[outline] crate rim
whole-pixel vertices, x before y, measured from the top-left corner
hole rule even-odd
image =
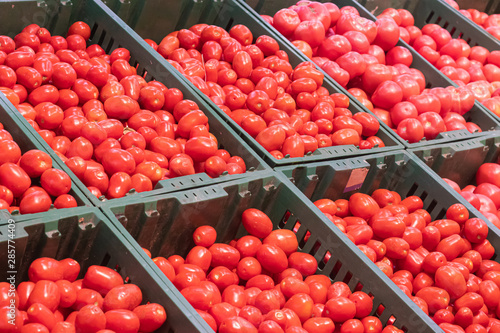
[[[272,167],[283,165],[302,163],[307,163],[322,160],[328,160],[364,155],[373,153],[358,149],[352,155],[340,157],[330,156],[307,155],[301,158],[286,158],[279,160],[275,158],[259,144],[245,131],[221,110],[215,104],[180,73],[162,57],[158,54],[157,58],[160,64],[165,67],[172,68],[172,72],[187,85],[193,88],[194,92],[217,112],[233,129],[245,137],[245,141],[256,151],[259,156],[263,157],[268,164]],[[396,138],[392,130],[383,122],[379,121],[381,129],[384,133],[392,141],[393,145],[380,148],[379,152],[390,151],[403,148],[404,146],[400,139]],[[343,88],[334,81],[330,79],[325,74],[325,79],[332,88],[348,96],[350,100],[350,104],[358,111],[374,115],[371,111],[359,105],[351,95]],[[286,52],[292,52],[298,56],[301,61],[311,61],[302,57],[298,51],[285,44],[289,50]],[[117,15],[116,17],[133,32],[134,37],[137,37],[143,43],[148,46],[138,34],[120,18]],[[247,8],[242,8],[240,1],[232,0],[232,4],[248,12]],[[255,21],[255,17],[251,13],[247,13],[248,17]],[[282,43],[284,42],[278,36],[272,36],[277,40]],[[339,146],[340,147],[347,147],[352,150],[353,145]],[[333,146],[324,149],[338,149]],[[101,2],[101,0],[91,0],[95,2]],[[261,20],[257,20],[257,23],[262,24]],[[156,53],[155,51],[150,51]]]
[[[246,141],[242,140],[236,131],[224,121],[220,115],[211,106],[201,99],[194,88],[188,85],[176,75],[176,71],[173,67],[161,68],[171,73],[177,80],[178,87],[185,91],[189,91],[198,104],[204,112],[208,113],[212,118],[211,122],[216,121],[226,131],[225,135],[232,136],[238,143],[242,150],[250,157],[254,159],[257,165],[253,171],[248,171],[243,174],[233,175],[223,175],[217,178],[211,178],[205,173],[199,173],[194,175],[174,178],[161,182],[162,187],[148,192],[141,192],[146,196],[163,193],[178,191],[184,189],[174,188],[178,182],[184,179],[186,183],[194,177],[201,176],[205,180],[189,186],[195,188],[204,186],[208,183],[213,184],[247,177],[248,173],[268,171],[272,169],[262,157],[258,155],[250,145]],[[73,183],[91,205],[98,206],[103,202],[91,194],[81,180],[76,177],[65,165],[52,148],[36,133],[32,127],[17,110],[15,106],[6,98],[4,94],[0,93],[0,106],[4,107],[5,111],[13,117],[17,119],[17,122],[24,132],[28,132],[38,144],[44,148],[43,150],[49,154],[72,178]],[[102,1],[85,0],[85,4],[90,4],[108,18],[117,23],[136,45],[139,50],[134,52],[146,52],[147,55],[156,58],[157,62],[162,59],[156,52],[152,52],[148,44],[138,37],[133,30],[129,27],[111,10]],[[35,2],[38,0],[9,0],[5,2]],[[58,1],[59,8],[63,5]],[[120,198],[108,200],[122,200]],[[93,44],[99,44],[96,40]],[[132,195],[140,195],[137,192]],[[71,9],[76,10],[76,6]],[[158,79],[162,81],[166,79]]]
[[[485,135],[489,132],[500,132],[500,117],[495,115],[476,100],[473,106],[477,108],[476,112],[480,111],[487,116],[496,129],[492,131],[489,130],[477,133],[469,133],[467,137],[455,139],[448,138],[423,141],[416,143],[409,143],[396,134],[393,134],[394,138],[397,140],[407,149],[427,146],[440,143],[448,143],[456,141],[461,141],[470,139],[479,138]],[[243,7],[257,20],[264,25],[277,36],[279,37],[281,41],[289,47],[297,51],[294,45],[282,35],[271,25],[260,17],[260,14],[251,7],[243,0],[232,0],[238,3]],[[448,82],[450,86],[459,87],[454,82],[450,80],[417,52],[408,44],[400,38],[397,45],[405,47],[411,52],[414,58],[416,57],[427,65],[437,75]],[[370,113],[372,113],[355,98],[327,74],[317,66],[316,66],[325,76],[325,80],[332,82],[341,89],[345,91],[345,94],[351,98],[352,96],[352,102],[356,104],[361,109]],[[376,17],[365,9],[361,4],[354,0],[345,0],[353,6],[363,15],[373,21],[375,21]],[[327,0],[318,0],[321,2],[327,2]],[[378,121],[382,123],[382,121],[377,117]],[[438,140],[442,140],[439,142],[435,142]]]
[[[53,223],[65,218],[69,218],[75,216],[87,215],[92,214],[111,231],[122,244],[126,247],[129,252],[136,260],[140,262],[145,272],[158,283],[167,298],[186,315],[194,326],[198,327],[200,332],[209,332],[210,327],[206,323],[201,317],[197,318],[193,314],[186,310],[191,306],[174,286],[173,283],[170,284],[158,278],[147,259],[151,259],[147,255],[132,238],[132,243],[129,238],[124,236],[108,216],[98,207],[79,207],[72,212],[67,211],[62,214],[52,214],[42,218],[27,218],[23,215],[12,217],[15,222],[17,228],[22,228],[40,224],[45,225],[49,223]],[[9,235],[0,235],[0,242],[4,240],[10,239]],[[0,210],[0,221],[5,217]],[[167,323],[168,321],[168,312],[167,314]],[[5,224],[0,223],[0,226]]]
[[[435,331],[440,331],[439,327],[415,304],[408,298],[407,300],[405,294],[391,282],[389,278],[379,270],[377,266],[373,263],[352,243],[348,239],[344,234],[334,228],[329,221],[319,209],[301,192],[296,189],[294,184],[283,174],[279,172],[269,172],[268,174],[260,177],[256,175],[250,178],[244,179],[240,179],[229,182],[216,184],[203,188],[208,189],[216,187],[226,193],[224,188],[230,186],[260,180],[258,179],[272,178],[278,181],[281,185],[293,193],[289,195],[295,196],[305,208],[313,211],[315,215],[314,218],[319,219],[319,222],[327,226],[329,230],[339,237],[343,242],[342,246],[347,248],[352,252],[375,274],[380,278],[384,284],[384,288],[389,288],[410,307],[413,312],[426,324]],[[196,189],[179,192],[169,193],[153,198],[148,198],[148,201],[155,201],[166,199],[174,199],[183,203],[193,203],[198,201],[191,196],[189,199],[181,199],[184,193],[188,192],[192,193],[203,189]],[[131,239],[134,240],[117,219],[112,210],[120,205],[109,204],[99,207],[109,219],[118,226],[120,231]],[[152,267],[158,274],[160,278],[166,279],[162,272]],[[405,155],[409,155],[405,151],[401,150],[396,152],[391,152],[391,154],[401,153]],[[141,203],[140,201],[135,200],[130,204]],[[333,161],[325,161],[321,163],[335,162]]]

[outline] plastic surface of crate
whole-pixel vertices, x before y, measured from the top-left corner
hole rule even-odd
[[[38,141],[36,133],[32,133],[26,129],[24,125],[13,115],[8,113],[6,110],[7,105],[3,99],[0,99],[0,122],[11,135],[23,154],[30,150],[37,149],[49,153],[50,149]],[[72,183],[71,189],[69,193],[71,195],[76,199],[78,206],[91,206],[91,203],[79,188],[76,183],[78,180],[65,164],[61,162],[59,158],[54,158],[52,155],[52,167],[58,169],[65,171],[70,176]],[[34,217],[41,216],[46,216],[46,211],[41,213],[31,214],[26,214],[26,216]],[[39,185],[39,178],[32,179],[32,185]],[[75,208],[65,208],[64,210],[72,211]]]
[[[480,166],[485,163],[497,163],[500,153],[500,136],[491,135],[480,139],[470,140],[460,142],[447,145],[435,145],[418,149],[409,150],[409,152],[421,160],[430,168],[429,172],[437,174],[437,178],[447,178],[456,182],[462,188],[470,184],[476,185],[476,174]],[[489,228],[500,234],[500,230],[491,223]],[[450,190],[454,191],[449,185],[445,183]]]
[[[414,155],[405,151],[382,155],[382,154],[325,163],[316,163],[298,166],[281,167],[276,169],[290,179],[296,186],[301,191],[313,202],[322,198],[328,198],[334,200],[343,198],[347,199],[356,192],[370,194],[375,190],[381,188],[398,192],[403,199],[408,196],[417,195],[423,200],[424,207],[430,214],[433,220],[443,218],[446,214],[446,210],[455,203],[460,203],[467,207],[471,217],[477,217],[486,221],[489,228],[488,239],[495,248],[495,256],[491,259],[500,262],[500,230],[490,222],[464,198],[456,192]],[[454,145],[464,145],[463,141]]]
[[[475,175],[480,166],[485,163],[496,163],[500,153],[500,136],[490,136],[479,139],[464,141],[447,145],[435,145],[419,149],[408,150],[420,159],[440,177],[450,179],[456,182],[462,188],[470,184],[475,184]]]
[[[491,0],[487,2],[485,7],[484,8],[476,8],[483,11],[489,14],[489,15],[498,14],[500,13],[500,0]]]
[[[158,303],[165,307],[167,314],[167,321],[157,332],[184,332],[189,333],[197,331],[204,332],[204,326],[201,320],[192,316],[187,309],[189,305],[178,291],[172,286],[166,286],[158,280],[146,261],[147,256],[136,244],[132,244],[125,240],[109,220],[96,208],[78,208],[71,212],[67,211],[37,219],[27,219],[22,216],[14,217],[8,222],[11,217],[7,214],[0,213],[0,220],[8,223],[0,227],[0,254],[4,260],[5,265],[0,274],[0,281],[6,281],[9,271],[16,271],[16,285],[23,281],[28,281],[28,269],[31,262],[40,257],[50,257],[59,260],[66,258],[73,258],[81,264],[81,271],[78,278],[82,278],[90,265],[103,265],[117,270],[124,279],[128,277],[128,281],[135,284],[141,289],[143,296],[143,303],[150,302]],[[7,269],[7,259],[14,241],[15,245],[15,269]],[[13,239],[9,236],[14,234]]]
[[[275,228],[293,229],[299,220],[301,225],[297,232],[299,243],[299,251],[310,253],[315,256],[319,264],[318,273],[327,275],[336,281],[344,281],[353,289],[360,283],[366,293],[374,295],[374,310],[382,303],[386,310],[379,316],[384,324],[392,314],[396,319],[395,326],[404,327],[410,332],[433,332],[441,330],[416,306],[352,243],[301,193],[284,177],[273,172],[264,177],[253,176],[246,180],[242,179],[198,189],[167,194],[141,201],[131,197],[124,206],[111,202],[102,206],[103,211],[120,227],[124,227],[141,246],[150,250],[153,257],[162,256],[167,257],[174,254],[185,256],[194,245],[192,234],[195,229],[202,225],[211,225],[218,231],[217,242],[226,242],[246,234],[241,222],[241,214],[245,209],[256,208],[265,212],[273,222]],[[167,279],[151,260],[152,267],[163,280]],[[331,252],[331,259],[325,264],[323,260],[327,251]],[[308,240],[303,240],[309,230],[310,236]]]
[[[500,50],[500,41],[474,22],[464,16],[458,11],[449,5],[443,0],[402,0],[394,2],[390,4],[384,4],[383,1],[357,0],[360,3],[369,11],[377,15],[387,8],[386,5],[390,5],[397,9],[402,8],[409,10],[413,15],[415,19],[415,26],[422,28],[424,25],[432,23],[437,24],[449,31],[453,38],[463,38],[471,47],[477,45],[485,47],[490,51]]]
[[[404,142],[397,134],[396,137],[408,148],[413,148],[431,145],[441,143],[458,141],[466,139],[470,139],[487,135],[486,131],[496,131],[500,130],[500,118],[495,115],[488,110],[479,102],[475,101],[474,105],[470,111],[464,115],[467,120],[478,124],[484,133],[470,133],[466,130],[461,130],[441,133],[436,139],[428,141],[423,141],[411,144]],[[412,67],[420,70],[425,77],[427,83],[426,88],[454,86],[458,86],[438,70],[410,46],[400,38],[397,46],[406,47],[411,53],[413,57]],[[249,9],[249,3],[256,12],[255,15],[268,15],[272,16],[279,10],[294,5],[298,1],[292,0],[249,0],[247,4],[240,0],[242,4]],[[338,0],[334,2],[339,8],[346,6],[352,6],[356,8],[361,16],[374,21],[377,18],[373,15],[360,4],[353,0]],[[264,22],[267,27],[279,34],[270,24]],[[330,2],[326,0],[319,0],[319,2]],[[295,47],[289,43],[293,49]]]
[[[133,4],[133,14],[122,18],[143,38],[148,38],[160,42],[168,33],[200,23],[214,24],[228,30],[234,25],[243,24],[249,27],[254,36],[269,35],[277,40],[281,49],[287,51],[292,67],[309,60],[296,49],[288,41],[284,41],[276,30],[269,30],[264,21],[249,13],[250,8],[246,8],[240,3],[234,0],[219,2],[210,0],[200,2],[189,0],[174,1],[153,0],[145,2],[138,1]],[[402,144],[393,135],[392,130],[382,123],[378,135],[384,142],[387,147],[362,150],[352,145],[329,147],[318,149],[313,154],[300,158],[285,158],[281,160],[276,159],[268,152],[251,136],[238,125],[212,102],[209,97],[197,90],[198,94],[220,114],[259,154],[265,158],[266,162],[272,166],[292,164],[331,159],[335,159],[394,150],[402,148]],[[331,79],[325,77],[323,85],[330,93],[341,93],[348,94],[344,89]],[[374,115],[358,103],[352,97],[349,109],[354,113],[363,111]],[[192,85],[189,81],[177,72],[187,84]],[[164,66],[171,66],[167,61],[163,61]]]
[[[200,99],[194,87],[188,85],[175,74],[173,67],[162,66],[159,62],[166,62],[160,55],[152,51],[148,45],[141,39],[136,37],[132,30],[125,26],[115,14],[100,2],[87,1],[80,6],[72,6],[70,2],[61,3],[60,7],[55,9],[51,6],[39,7],[36,1],[9,1],[0,3],[0,20],[5,21],[19,9],[18,3],[22,4],[24,16],[22,20],[16,20],[16,25],[10,24],[8,28],[0,27],[0,34],[16,35],[28,24],[34,22],[46,27],[54,34],[60,34],[65,35],[71,23],[78,20],[85,21],[92,29],[92,34],[88,44],[99,44],[108,52],[119,47],[124,47],[131,51],[131,64],[138,65],[137,72],[141,75],[145,75],[146,81],[155,79],[164,83],[170,88],[178,88],[183,92],[184,98],[195,101],[208,118],[211,132],[217,137],[220,148],[226,149],[233,155],[237,155],[243,158],[249,171],[259,171],[270,170],[269,166],[227,125],[207,103]],[[154,191],[144,192],[145,196],[161,192],[173,191],[245,177],[245,174],[231,175],[227,174],[213,180],[205,172],[175,179],[160,181]],[[78,179],[76,182],[82,190],[90,199],[94,205],[98,205],[102,202],[94,197]],[[31,127],[10,103],[6,102],[7,111],[17,116],[27,127]],[[45,148],[51,151],[52,157],[60,161],[56,155],[35,132],[31,130]],[[61,13],[54,17],[54,10]],[[1,98],[6,101],[1,93]]]

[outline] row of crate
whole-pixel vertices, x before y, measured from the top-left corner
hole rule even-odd
[[[0,120],[23,150],[39,149],[50,153],[55,166],[70,174],[73,182],[72,192],[81,207],[36,214],[11,216],[4,211],[0,217],[0,255],[7,258],[7,243],[10,218],[15,221],[18,282],[26,279],[28,266],[36,257],[47,256],[58,258],[73,257],[82,263],[83,270],[94,263],[114,268],[142,289],[146,299],[164,305],[169,317],[161,332],[210,332],[209,328],[173,285],[139,247],[149,248],[154,256],[185,255],[192,244],[191,234],[197,226],[208,224],[215,227],[219,235],[218,241],[223,242],[242,235],[241,212],[250,207],[261,209],[271,217],[275,227],[291,229],[300,221],[299,240],[309,231],[312,237],[300,243],[300,250],[311,253],[322,263],[327,251],[333,256],[319,271],[335,280],[347,282],[352,289],[361,283],[364,291],[373,295],[375,308],[381,303],[386,307],[380,317],[385,322],[391,315],[396,318],[396,325],[412,332],[436,332],[441,330],[313,205],[312,201],[325,197],[333,199],[347,198],[354,192],[370,193],[377,188],[386,188],[396,191],[402,196],[419,195],[434,219],[442,217],[449,206],[458,202],[466,205],[472,216],[485,218],[440,178],[447,177],[463,186],[470,183],[481,163],[495,162],[499,154],[500,132],[474,134],[452,133],[433,141],[411,145],[398,139],[387,126],[382,125],[379,134],[388,146],[365,152],[353,147],[322,148],[313,155],[297,159],[276,160],[169,65],[162,57],[151,51],[138,35],[98,1],[75,2],[27,1],[0,2],[0,16],[22,17],[15,22],[1,18],[8,30],[0,33],[13,34],[32,21],[46,26],[54,33],[63,33],[72,21],[83,20],[93,28],[92,40],[108,50],[118,47],[131,49],[132,63],[138,63],[140,71],[147,72],[147,78],[154,78],[183,91],[185,97],[196,101],[209,118],[210,126],[224,149],[242,156],[251,172],[241,175],[226,175],[214,180],[203,174],[162,181],[153,191],[102,202],[94,197],[7,100],[0,98]],[[140,35],[152,36],[200,22],[216,24],[226,28],[241,23],[251,27],[255,35],[267,34],[277,39],[295,66],[306,59],[244,3],[230,0],[223,2],[208,1],[196,2],[187,1],[107,2]],[[468,119],[480,124],[483,129],[500,129],[499,119],[477,102]],[[414,63],[434,86],[453,85],[450,81],[413,51]],[[270,13],[291,4],[261,1],[251,6],[261,13]],[[490,223],[489,241],[500,251],[500,231]],[[331,92],[346,92],[331,79],[325,79],[325,86]],[[370,112],[351,97],[351,112]],[[366,16],[371,15],[355,2],[343,1],[338,5],[354,5]],[[51,15],[56,5],[59,16]],[[166,5],[170,10],[160,10]]]
[[[278,168],[274,171],[262,171],[248,177],[194,189],[145,197],[132,196],[103,203],[100,208],[82,207],[32,215],[0,215],[0,256],[7,257],[10,219],[14,219],[17,268],[17,283],[26,280],[29,264],[38,257],[45,256],[61,259],[70,257],[80,261],[83,273],[92,264],[104,265],[117,269],[122,276],[140,287],[148,301],[161,303],[168,311],[168,322],[160,332],[207,332],[211,331],[179,292],[140,247],[149,249],[153,257],[177,254],[185,256],[193,245],[192,232],[201,225],[211,225],[218,231],[218,242],[227,242],[244,234],[240,215],[246,208],[256,208],[265,212],[272,220],[275,228],[293,229],[299,221],[301,224],[297,232],[300,251],[313,254],[320,264],[318,273],[328,275],[335,281],[344,281],[353,289],[362,285],[362,290],[374,296],[374,310],[382,303],[386,308],[379,316],[384,323],[393,315],[396,319],[395,325],[412,332],[438,332],[440,328],[427,316],[314,205],[313,201],[322,198],[347,199],[355,192],[371,194],[375,189],[384,188],[398,192],[402,197],[417,195],[423,199],[424,205],[434,219],[442,219],[448,207],[456,203],[462,203],[468,208],[471,216],[485,218],[462,197],[442,180],[440,176],[454,174],[458,183],[467,184],[482,162],[496,161],[500,152],[498,136],[417,150],[413,152],[399,151],[362,157]],[[496,251],[500,251],[500,231],[489,222],[490,231],[488,238]],[[1,270],[0,280],[6,280],[6,270]],[[328,251],[333,256],[325,263],[324,258]],[[436,170],[431,170],[420,158]],[[307,231],[311,236],[304,240]]]
[[[236,0],[192,2],[188,0],[172,2],[162,1],[106,3],[119,13],[134,30],[130,28],[103,3],[97,0],[80,2],[38,1],[9,1],[0,3],[0,16],[5,23],[0,33],[12,35],[20,31],[26,22],[35,22],[48,28],[54,34],[65,32],[72,21],[81,20],[86,22],[93,28],[90,44],[97,43],[108,51],[118,47],[125,47],[131,51],[131,63],[138,66],[138,72],[145,74],[146,79],[155,79],[182,91],[185,97],[196,102],[208,117],[211,130],[217,138],[221,148],[242,157],[250,172],[270,170],[270,167],[338,159],[421,147],[483,137],[500,133],[500,119],[477,102],[472,110],[466,114],[467,120],[479,124],[484,132],[471,134],[465,130],[446,132],[436,139],[413,144],[404,141],[382,122],[378,135],[387,146],[364,150],[351,145],[322,148],[301,158],[285,158],[279,161],[268,152],[251,136],[240,127],[225,113],[181,75],[162,57],[151,49],[138,34],[158,39],[167,32],[201,22],[211,23],[227,28],[240,23],[250,26],[254,35],[268,34],[278,41],[281,48],[287,52],[293,66],[307,60],[289,41],[281,37],[277,31],[265,22],[246,4]],[[60,159],[31,127],[11,103],[0,96],[0,114],[5,122],[11,122],[10,126],[30,137],[31,146],[20,147],[24,151],[35,148],[49,152],[57,165],[69,172]],[[213,180],[204,173],[159,182],[156,189],[143,195],[151,195],[161,191],[175,191],[239,178],[242,175],[224,175]],[[413,50],[414,66],[422,71],[432,87],[454,84]],[[83,194],[79,204],[100,205],[101,201],[93,196],[79,179],[72,174],[73,189]],[[261,1],[252,5],[261,13],[271,13],[291,3]],[[330,93],[341,92],[347,94],[346,90],[326,76],[324,85]],[[372,15],[357,2],[344,0],[339,6],[353,5],[364,16],[373,19]],[[354,113],[369,111],[351,96],[350,110]],[[426,0],[421,0],[423,8],[443,8],[451,12],[442,2],[436,2],[434,6],[424,6]],[[441,24],[457,33],[456,24],[449,24],[447,20],[440,20]],[[22,17],[14,22],[6,17]],[[121,6],[129,6],[131,10],[126,10]],[[27,140],[19,137],[22,143]]]
[[[12,36],[23,28],[26,22],[35,22],[47,27],[53,34],[64,34],[71,22],[79,20],[87,22],[92,28],[91,44],[97,43],[108,51],[121,46],[130,50],[132,56],[131,63],[138,66],[138,72],[146,75],[146,79],[156,79],[171,87],[179,88],[183,92],[185,97],[195,101],[209,117],[210,122],[218,122],[212,118],[228,123],[232,130],[227,133],[226,129],[216,129],[216,135],[226,149],[245,151],[249,146],[271,167],[378,153],[405,148],[413,148],[480,137],[500,130],[500,119],[476,101],[472,109],[465,115],[465,119],[479,125],[483,133],[470,133],[465,130],[460,130],[443,133],[435,139],[411,144],[401,138],[382,122],[377,135],[385,142],[385,147],[377,147],[370,150],[362,150],[352,145],[321,148],[311,154],[301,158],[289,158],[277,159],[258,144],[256,140],[239,126],[225,113],[217,107],[211,99],[193,86],[191,82],[181,75],[162,57],[151,49],[142,39],[147,37],[159,41],[170,32],[199,23],[214,24],[228,29],[237,24],[246,24],[255,36],[268,35],[277,40],[279,45],[289,56],[292,67],[309,60],[270,25],[260,18],[259,14],[273,14],[279,9],[294,4],[293,0],[285,2],[263,1],[251,4],[259,13],[240,0],[214,1],[184,1],[106,2],[126,21],[123,21],[100,1],[80,1],[72,2],[51,0],[43,2],[47,5],[41,7],[39,1],[9,1],[0,3],[2,21],[7,23],[0,33]],[[460,35],[472,45],[479,43],[498,50],[500,43],[478,28],[464,26],[465,19],[455,24],[450,24],[451,19],[442,19],[444,10],[450,16],[455,14],[452,8],[443,3],[425,0],[420,0],[421,8],[433,9],[436,14],[426,21],[418,22],[423,25],[427,22],[437,22],[453,32],[453,36]],[[414,59],[412,66],[420,70],[424,75],[428,84],[427,88],[457,86],[449,79],[404,42],[400,40],[398,45],[408,47]],[[344,93],[350,97],[350,111],[354,114],[360,112],[372,113],[337,83],[325,74],[324,87],[331,93]],[[342,0],[336,4],[342,6],[353,6],[366,18],[374,20],[374,16],[355,0]],[[229,142],[223,142],[222,137],[233,138],[239,141],[244,141],[244,147],[230,147]],[[12,106],[6,111],[17,114],[16,110]],[[7,17],[23,17],[15,22]],[[415,14],[416,18],[427,17],[424,13],[420,15]]]

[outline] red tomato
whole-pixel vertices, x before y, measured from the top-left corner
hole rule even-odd
[[[123,284],[123,278],[115,271],[107,267],[94,265],[89,267],[83,279],[82,287],[89,288],[97,291],[104,297],[109,291],[115,287]]]
[[[221,323],[219,327],[219,332],[222,333],[245,332],[252,333],[257,333],[257,329],[250,322],[245,319],[241,317],[229,317],[231,318],[227,318],[223,321]]]
[[[365,194],[359,193],[354,193],[349,199],[349,208],[351,213],[366,220],[370,218],[380,209],[376,201],[371,197]]]
[[[166,320],[167,315],[165,309],[161,305],[154,303],[150,303],[145,305],[141,305],[135,308],[133,311],[138,317],[140,322],[140,326],[139,330],[142,332],[153,332],[160,328]]]
[[[273,228],[272,222],[266,214],[259,210],[251,208],[244,211],[242,215],[242,222],[244,227],[250,234],[259,238],[264,238],[268,236],[271,232]]]
[[[212,258],[211,265],[214,267],[219,266],[223,266],[233,270],[237,265],[240,259],[240,253],[233,247],[229,245],[220,243],[216,243],[210,246],[209,250],[212,254]]]
[[[270,272],[275,273],[279,273],[288,267],[288,261],[285,252],[280,248],[274,245],[266,244],[262,244],[257,251],[256,256],[257,260],[261,263],[262,267]]]
[[[26,172],[22,168],[15,164],[8,162],[0,165],[0,184],[5,186],[12,191],[14,197],[19,197],[29,188],[31,184],[31,180]]]
[[[58,169],[49,169],[44,171],[40,178],[40,182],[42,186],[50,195],[57,196],[63,195],[68,193],[71,189],[71,180],[69,176],[63,171]]]
[[[385,109],[389,109],[399,102],[401,102],[403,98],[403,91],[400,86],[396,82],[390,81],[384,81],[378,86],[372,96],[372,102],[377,106]]]
[[[103,306],[104,311],[114,310],[119,309],[123,309],[132,310],[138,306],[142,301],[142,292],[136,285],[132,284],[126,284],[113,287],[106,295],[104,299]]]
[[[447,291],[452,298],[452,299],[456,299],[462,296],[467,290],[466,282],[462,274],[456,269],[450,266],[442,266],[436,270],[435,277],[435,285]]]
[[[105,329],[106,325],[106,317],[102,310],[98,306],[94,305],[86,305],[77,313],[75,321],[75,328],[79,331],[89,331],[96,332]]]
[[[336,297],[328,300],[325,304],[323,315],[324,316],[329,318],[335,322],[344,322],[355,317],[356,313],[356,306],[354,302],[349,299],[345,297]]]
[[[116,310],[110,310],[105,313],[106,321],[106,329],[114,331],[118,331],[126,333],[131,333],[138,332],[140,325],[140,321],[137,315],[133,312],[129,310],[118,309]]]

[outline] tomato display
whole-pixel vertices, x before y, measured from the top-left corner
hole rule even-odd
[[[494,64],[489,65],[484,74],[480,68],[461,68],[455,62],[467,48],[463,43],[452,39],[445,29],[436,30],[415,28],[413,15],[406,10],[387,9],[378,16],[375,22],[360,16],[356,8],[349,6],[339,8],[336,4],[299,1],[296,5],[280,10],[272,17],[266,17],[275,28],[289,39],[318,66],[345,88],[362,104],[396,132],[403,139],[411,143],[435,139],[440,133],[457,130],[466,130],[472,133],[482,130],[476,124],[466,121],[466,114],[473,108],[475,98],[500,116],[500,105],[493,95],[497,85],[490,83],[499,79],[493,74],[500,71]],[[440,63],[440,69],[461,87],[453,87],[426,89],[426,79],[420,70],[412,67],[413,57],[411,51],[402,46],[396,46],[400,37],[406,40],[427,59],[434,59],[433,64]],[[335,16],[334,20],[327,21],[310,15],[299,15],[313,5],[316,12],[324,11],[328,7]],[[314,27],[311,23],[317,21],[328,25],[323,30],[310,28],[307,34],[302,33],[301,27]],[[440,57],[439,48],[448,53]],[[482,75],[474,75],[469,72],[474,70]],[[485,75],[493,80],[488,82]],[[410,30],[415,36],[411,39]],[[299,32],[289,32],[294,29]]]
[[[342,145],[353,145],[362,149],[386,146],[377,136],[380,125],[376,118],[369,114],[360,112],[353,116],[349,108],[349,99],[343,94],[329,92],[323,85],[324,75],[316,69],[312,62],[304,62],[293,68],[285,51],[280,50],[277,41],[265,35],[255,38],[248,27],[241,25],[234,25],[228,32],[217,26],[199,24],[187,29],[182,29],[166,36],[158,45],[157,51],[206,95],[274,157],[278,159],[285,157],[301,157],[323,147]],[[325,15],[316,17],[305,7],[301,14],[288,11],[281,11],[277,22],[287,31],[294,29],[294,35],[312,39],[308,41],[316,48],[322,40],[319,34],[324,34],[331,21],[328,12],[323,5],[314,3],[313,7]],[[295,26],[303,17],[315,18],[301,25]],[[354,60],[346,55],[345,60],[346,66]],[[359,71],[360,66],[354,64],[351,71]],[[364,59],[352,55],[364,65]]]
[[[457,183],[450,179],[443,178],[444,181],[459,193],[486,217],[496,227],[500,228],[500,215],[498,211],[500,207],[500,184],[498,176],[500,169],[500,164],[492,160],[491,162],[480,165],[475,174],[475,182],[462,188]],[[486,226],[481,224],[481,220],[475,220],[470,223],[474,231],[467,230],[467,233],[472,240],[468,241],[476,242],[485,239],[488,230]],[[462,212],[456,212],[455,215],[457,216]]]
[[[491,52],[481,46],[469,46],[466,41],[460,38],[453,38],[447,30],[436,24],[428,24],[420,28],[413,25],[405,25],[398,23],[400,31],[405,31],[409,35],[410,29],[414,37],[406,40],[413,48],[451,80],[460,86],[460,92],[456,90],[458,94],[454,94],[452,89],[448,88],[452,94],[453,105],[458,109],[467,108],[463,103],[471,104],[474,98],[496,115],[500,115],[497,105],[499,101],[495,92],[498,88],[498,82],[500,78],[499,58],[500,52],[495,50]],[[464,15],[480,25],[486,21],[485,14],[474,9],[461,11]],[[391,17],[399,23],[398,16],[405,15],[413,20],[410,13],[404,10],[396,10],[390,8],[383,11],[378,17]],[[488,29],[498,33],[498,26],[490,24],[496,20],[489,19]],[[452,129],[459,129],[464,127],[455,123],[449,123],[446,127]],[[453,6],[459,7],[454,0],[446,0]]]
[[[452,0],[445,0],[446,2],[461,13],[467,18],[471,20],[478,25],[484,29],[493,36],[498,39],[500,39],[500,24],[499,15],[495,14],[489,15],[486,13],[473,8],[467,9],[461,9],[456,1]]]
[[[2,152],[0,158],[0,209],[8,209],[10,212],[17,211],[22,214],[28,214],[48,211],[52,206],[57,209],[60,208],[72,208],[78,205],[76,199],[70,194],[72,183],[69,175],[59,169],[53,168],[53,161],[49,154],[37,149],[22,151],[7,129],[0,122],[0,151]]]
[[[490,322],[498,317],[498,299],[493,300],[500,290],[496,282],[498,263],[491,260],[495,254],[495,249],[488,239],[488,228],[486,222],[478,218],[470,218],[468,209],[463,204],[455,204],[449,207],[442,219],[432,221],[429,213],[423,209],[425,203],[417,196],[401,198],[398,193],[385,189],[377,189],[371,195],[356,193],[347,200],[342,199],[335,201],[326,198],[317,200],[315,204],[339,229],[407,295],[446,332],[471,331],[478,329],[485,332]],[[496,171],[485,164],[486,168],[478,172],[478,179],[492,180]],[[475,194],[481,196],[488,208],[496,209],[494,203],[489,204],[487,195]],[[482,191],[493,191],[492,184],[487,184]],[[329,202],[334,204],[338,202],[336,213]],[[473,189],[466,192],[474,195]]]
[[[97,44],[85,46],[90,34],[90,28],[85,22],[77,22],[70,26],[67,38],[52,35],[45,29],[32,23],[13,39],[0,35],[0,49],[7,57],[0,67],[0,89],[42,137],[92,193],[99,197],[104,196],[110,199],[123,197],[133,189],[138,192],[151,191],[159,181],[204,172],[215,178],[225,174],[240,174],[246,172],[246,165],[243,159],[221,148],[217,139],[209,130],[208,118],[195,102],[185,99],[179,88],[168,88],[159,81],[146,81],[129,62],[131,52],[120,47],[108,54]],[[32,154],[23,159],[21,166],[29,176],[41,178],[44,195],[23,195],[29,186],[27,177],[18,166],[6,164],[0,172],[0,185],[10,187],[16,200],[13,205],[20,206],[22,213],[47,210],[56,196],[58,207],[73,205],[67,196],[57,200],[60,196],[68,194],[68,179],[52,170],[39,175],[44,162],[42,158]],[[19,152],[12,143],[0,140],[1,150],[8,153],[0,157],[0,164],[19,162]],[[240,56],[234,57],[243,64],[236,70],[244,75],[249,58]],[[41,31],[44,39],[52,48],[39,48]],[[293,151],[301,148],[291,141],[288,150]],[[272,85],[264,89],[273,89]]]
[[[382,332],[384,324],[374,315],[373,297],[361,291],[352,291],[346,283],[339,281],[333,283],[326,275],[317,274],[318,263],[312,255],[298,251],[297,230],[275,229],[271,220],[263,211],[253,208],[244,210],[241,216],[242,224],[248,234],[227,244],[216,243],[217,233],[213,226],[206,225],[196,228],[192,235],[196,246],[192,248],[184,259],[178,255],[173,255],[169,258],[155,257],[153,261],[175,285],[181,293],[215,332],[238,332],[242,331],[249,332],[349,332],[363,326],[378,327],[374,332]],[[336,204],[330,200],[320,200],[316,205],[334,215],[337,210]],[[403,332],[393,326],[388,324],[383,332]],[[358,198],[359,206],[368,206],[367,198]],[[116,280],[109,278],[106,285]]]
[[[147,303],[140,305],[144,301],[141,290],[134,284],[125,282],[123,278],[113,269],[103,266],[91,265],[80,280],[76,278],[80,275],[80,265],[76,260],[69,258],[60,261],[46,257],[41,257],[33,261],[28,269],[29,281],[21,282],[13,292],[10,283],[0,282],[0,291],[3,308],[11,312],[16,311],[15,322],[2,314],[0,318],[0,327],[6,328],[11,326],[6,332],[103,332],[128,332],[132,333],[157,331],[165,322],[167,318],[166,312],[162,305],[155,303]]]

